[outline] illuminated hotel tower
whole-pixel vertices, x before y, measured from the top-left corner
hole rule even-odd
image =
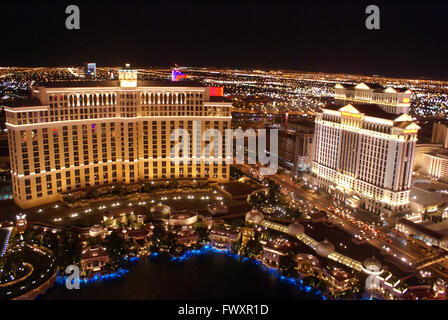
[[[400,90],[390,88],[386,89],[370,85],[361,84],[352,89],[337,85],[336,103],[326,105],[316,116],[312,155],[312,173],[314,182],[320,187],[326,189],[336,197],[353,206],[361,205],[372,212],[384,214],[389,216],[398,211],[404,211],[408,209],[413,162],[419,127],[408,114],[410,93],[407,89],[404,96]]]
[[[345,85],[337,84],[335,87],[335,99],[348,102],[356,102],[377,104],[385,111],[389,113],[401,114],[403,113],[408,114],[410,106],[410,99],[412,92],[406,88],[395,88],[389,87],[385,88],[378,84],[369,84],[361,83],[357,85]]]
[[[210,163],[197,158],[197,150],[203,150],[205,142],[200,139],[194,139],[193,131],[201,135],[207,128],[215,128],[222,132],[231,126],[231,104],[221,96],[212,96],[209,88],[193,82],[137,81],[137,71],[127,67],[119,70],[119,79],[114,81],[56,82],[37,85],[32,88],[32,97],[23,101],[16,101],[5,107],[8,133],[14,200],[19,207],[26,208],[60,200],[62,193],[85,188],[122,182],[128,184],[151,180],[184,179],[205,179],[213,181],[228,181],[230,172],[229,163]],[[170,140],[170,133],[177,128],[187,129],[190,135],[190,148],[182,156],[190,159],[189,163],[172,163],[169,158],[171,149],[177,142]]]

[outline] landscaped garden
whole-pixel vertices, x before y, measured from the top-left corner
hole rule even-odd
[[[249,203],[252,207],[255,207],[262,212],[266,214],[269,214],[274,217],[289,219],[296,219],[302,217],[302,212],[301,208],[294,204],[291,198],[287,195],[282,193],[279,185],[270,179],[266,178],[262,183],[268,187],[268,193],[261,191],[257,193],[250,196]]]
[[[114,185],[88,188],[84,190],[68,193],[66,193],[63,197],[64,202],[70,206],[73,205],[94,202],[97,200],[103,201],[115,199],[121,199],[129,197],[139,197],[155,194],[162,194],[168,192],[175,192],[184,193],[205,191],[209,191],[213,186],[213,184],[205,180],[176,180],[158,181],[156,182],[128,185],[120,183]]]

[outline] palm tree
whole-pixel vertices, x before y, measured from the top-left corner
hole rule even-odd
[[[273,181],[274,180],[269,179],[268,182],[269,193],[268,198],[270,203],[273,205],[278,203],[278,199],[277,196],[280,192],[280,188],[278,184]]]
[[[196,228],[196,230],[195,230],[198,235],[198,242],[202,243],[206,243],[206,242],[210,241],[209,231],[208,230],[205,226],[201,226],[201,227]]]
[[[253,239],[249,240],[243,250],[244,254],[250,257],[255,257],[262,253],[262,248],[261,244],[257,241]]]
[[[118,235],[118,233],[113,231],[110,235],[105,238],[105,245],[109,256],[112,262],[116,264],[117,263],[121,260],[126,253],[126,246],[125,241],[122,236]]]

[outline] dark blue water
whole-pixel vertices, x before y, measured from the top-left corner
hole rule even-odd
[[[244,262],[240,259],[225,254],[211,253],[196,255],[180,261],[172,261],[168,258],[161,256],[143,259],[131,266],[127,275],[117,279],[111,279],[94,282],[82,283],[80,290],[67,290],[63,284],[58,284],[39,299],[192,299],[265,299],[299,300],[310,299],[322,299],[318,294],[299,289],[298,285],[286,280],[282,280],[276,272],[269,272],[267,268],[249,261]]]

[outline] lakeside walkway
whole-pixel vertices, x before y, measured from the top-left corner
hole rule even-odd
[[[347,266],[358,271],[362,271],[362,263],[356,260],[339,253],[335,251],[327,256],[330,259]],[[263,220],[261,223],[262,226],[284,233],[288,234],[288,227],[268,220]],[[319,242],[304,233],[300,233],[295,237],[300,241],[313,249],[317,246]]]

